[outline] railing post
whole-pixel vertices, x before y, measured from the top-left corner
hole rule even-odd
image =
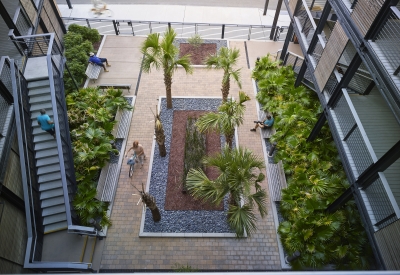
[[[289,53],[287,52],[284,59],[283,60],[283,65],[286,65],[287,64],[288,56],[289,58]]]
[[[222,32],[221,39],[224,39],[225,25],[224,23],[222,26]]]
[[[295,67],[298,60],[298,56],[296,56],[296,58],[292,67],[293,71]]]
[[[86,22],[89,29],[91,29],[91,27],[88,19],[86,19]]]
[[[400,71],[400,65],[395,71],[393,74],[394,75],[398,75]]]
[[[150,34],[152,34],[152,30],[151,23],[150,21],[149,26]]]
[[[119,35],[119,31],[117,25],[118,27],[119,22],[118,22],[115,20],[111,21],[113,22],[113,24],[116,35]]]
[[[249,27],[248,40],[250,40],[251,36],[251,26]]]
[[[128,21],[127,23],[130,27],[131,26],[133,36],[135,36],[133,26],[132,21]]]
[[[278,2],[274,18],[271,30],[270,36],[270,40],[273,40],[275,33],[273,32],[277,31],[277,23],[279,16],[283,0],[278,0]]]
[[[171,24],[172,23],[168,22],[168,26],[169,32],[171,29]]]
[[[195,25],[195,35],[199,34],[198,33],[198,27],[196,23]]]

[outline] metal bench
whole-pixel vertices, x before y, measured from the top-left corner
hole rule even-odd
[[[94,64],[95,63],[89,62],[87,69],[85,73],[89,79],[94,81],[98,79],[100,72],[102,67]]]
[[[131,84],[101,84],[97,86],[99,89],[103,89],[102,90],[111,88],[116,89],[127,89],[130,94]]]
[[[268,183],[270,187],[269,189],[270,191],[270,197],[272,201],[281,201],[281,190],[288,187],[287,186],[287,185],[283,167],[282,161],[280,161],[276,164],[270,163],[268,163],[267,171],[267,175]]]
[[[269,139],[276,131],[274,127],[270,127],[272,128],[261,128],[261,131],[263,138]],[[265,120],[268,113],[262,110],[260,110],[259,113],[259,119],[260,121],[264,121]]]

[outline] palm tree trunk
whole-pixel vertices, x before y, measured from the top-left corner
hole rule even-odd
[[[226,143],[228,144],[228,145],[231,150],[233,145],[234,132],[235,131],[228,133],[225,134]]]
[[[158,143],[160,156],[163,157],[165,157],[167,153],[166,150],[165,143],[163,142],[162,144]]]
[[[222,87],[221,91],[222,91],[223,102],[226,102],[229,94],[230,86],[230,79],[228,78],[229,79],[225,82],[222,82]],[[224,78],[225,80],[225,75]]]
[[[166,72],[164,70],[164,81],[166,89],[166,95],[167,105],[167,109],[172,109],[172,94],[171,90],[172,84],[172,76]]]

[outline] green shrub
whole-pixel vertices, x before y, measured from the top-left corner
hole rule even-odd
[[[300,251],[300,257],[290,263],[294,269],[319,268],[332,264],[338,269],[368,269],[368,262],[371,258],[371,251],[354,201],[349,202],[334,213],[326,213],[326,208],[341,194],[349,187],[346,177],[330,132],[327,124],[322,128],[317,138],[311,142],[307,140],[322,110],[317,95],[312,91],[302,86],[294,87],[295,77],[291,67],[279,67],[277,62],[271,61],[269,56],[265,56],[257,63],[252,75],[258,82],[259,91],[256,98],[262,104],[264,109],[274,113],[276,134],[271,138],[271,142],[277,142],[276,160],[282,160],[288,184],[287,188],[282,191],[281,212],[286,221],[280,223],[278,231],[287,254],[292,255],[295,251]]]
[[[95,43],[100,41],[101,37],[97,29],[92,29],[82,26],[80,26],[76,24],[72,24],[68,26],[68,31],[71,32],[78,34],[79,34],[84,38],[82,39],[87,40],[91,42],[91,43]]]
[[[81,44],[84,40],[82,36],[83,35],[81,35],[77,33],[71,32],[66,32],[68,33],[64,35],[64,41],[65,47],[66,49],[70,49],[76,46]]]
[[[123,97],[121,90],[117,90],[111,89],[101,92],[96,88],[85,88],[67,95],[66,99],[68,111],[68,115],[71,134],[75,172],[78,185],[78,191],[73,203],[83,224],[88,225],[88,222],[91,218],[96,219],[101,218],[100,224],[106,225],[111,224],[106,213],[108,205],[95,199],[96,193],[96,185],[93,180],[101,169],[110,158],[110,153],[118,153],[112,147],[110,142],[115,139],[111,132],[116,122],[114,118],[118,109],[133,109]]]
[[[199,34],[195,34],[195,35],[189,38],[188,39],[189,44],[194,45],[192,46],[199,47],[203,42],[203,40]]]

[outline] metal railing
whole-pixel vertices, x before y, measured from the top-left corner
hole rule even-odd
[[[30,50],[26,52],[26,58],[33,57],[46,56],[47,62],[50,85],[50,91],[54,121],[55,125],[56,138],[66,213],[68,227],[72,227],[75,232],[92,235],[96,232],[94,228],[74,225],[79,223],[71,203],[76,189],[76,185],[68,123],[62,77],[63,68],[65,61],[60,50],[54,40],[54,34],[44,34],[15,37],[10,30],[9,36],[12,40],[16,41],[19,46],[22,42]],[[37,255],[41,249],[35,249],[42,244],[35,229],[41,227],[41,220],[36,222],[34,218],[34,211],[40,209],[40,204],[36,200],[32,190],[39,190],[37,180],[35,162],[30,110],[27,83],[18,69],[14,68],[14,73],[12,73],[13,81],[14,101],[18,101],[16,116],[18,128],[19,142],[21,158],[21,169],[25,170],[23,179],[31,189],[30,194],[26,193],[26,211],[33,211],[29,216],[27,213],[28,229],[28,241],[25,260],[25,267],[30,268],[36,268],[49,269],[62,267],[86,270],[91,268],[91,264],[83,263],[33,263],[39,259]],[[28,204],[30,200],[32,205]]]
[[[294,12],[294,16],[297,22],[300,29],[301,34],[305,36],[304,37],[303,41],[304,41],[307,48],[309,47],[312,38],[316,29],[316,25],[314,21],[313,17],[308,7],[309,6],[304,5],[304,3],[302,0],[298,0],[298,2],[296,8]]]
[[[123,20],[100,19],[92,18],[94,19],[62,17],[66,25],[76,24],[88,27],[93,29],[97,29],[101,35],[110,34],[121,35],[146,36],[152,33],[163,33],[169,27],[173,28],[177,34],[177,38],[188,38],[198,33],[203,39],[227,39],[250,40],[270,40],[270,35],[273,27],[269,25],[248,25],[226,24],[200,23],[149,21]],[[286,37],[288,26],[278,26],[273,38],[274,41],[284,41]]]
[[[386,61],[384,65],[382,64],[385,67],[389,74],[396,76],[400,73],[400,51],[399,47],[400,43],[400,12],[396,6],[391,6],[391,12],[387,19],[382,28],[371,44],[373,45],[372,49],[373,48],[377,56],[384,57],[379,59],[380,61],[383,59]]]

